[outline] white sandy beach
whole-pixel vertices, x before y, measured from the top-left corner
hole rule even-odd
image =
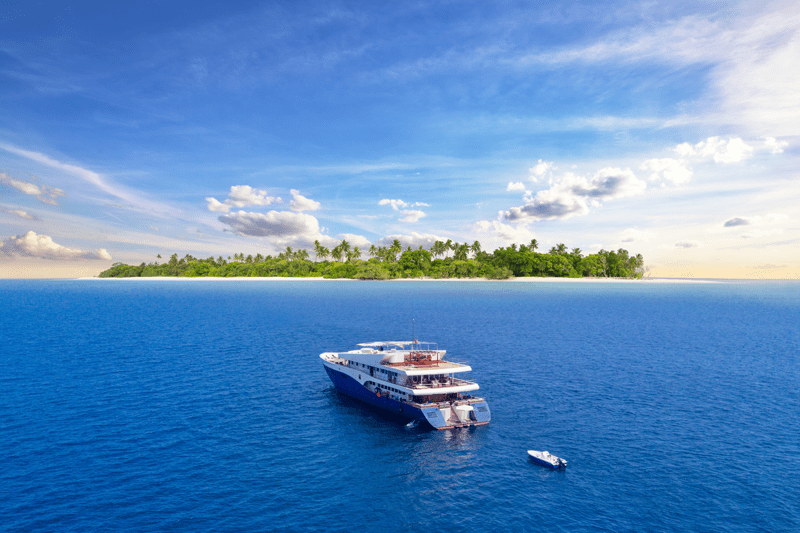
[[[415,281],[456,283],[461,282],[542,283],[632,283],[636,284],[669,283],[715,283],[724,282],[725,280],[691,279],[681,278],[646,278],[641,280],[617,278],[568,278],[546,277],[519,277],[505,280],[490,280],[483,278],[455,278],[445,279],[423,278],[407,278],[384,280],[391,282],[404,282]],[[102,280],[177,281],[202,281],[225,280],[248,281],[360,281],[346,278],[328,279],[321,277],[144,277],[112,278],[84,277],[75,280]]]

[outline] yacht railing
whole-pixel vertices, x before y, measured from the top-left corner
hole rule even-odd
[[[429,380],[420,382],[416,382],[408,379],[403,386],[413,389],[443,388],[448,387],[470,385],[476,384],[473,382],[456,378],[449,378],[441,380]]]

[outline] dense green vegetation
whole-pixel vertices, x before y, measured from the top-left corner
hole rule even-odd
[[[428,250],[421,248],[414,250],[409,247],[404,251],[397,239],[390,247],[369,247],[370,260],[361,260],[361,251],[344,240],[331,250],[315,242],[313,262],[308,251],[303,249],[294,252],[290,246],[276,257],[257,255],[234,254],[233,259],[224,257],[201,259],[188,255],[180,259],[175,253],[166,263],[143,263],[137,266],[116,263],[109,269],[101,273],[99,277],[146,277],[169,276],[192,277],[317,277],[374,280],[429,277],[438,279],[480,277],[492,279],[526,276],[549,277],[595,277],[642,278],[643,260],[641,255],[632,256],[625,250],[609,251],[601,250],[595,254],[584,256],[578,247],[569,251],[564,244],[559,244],[546,253],[537,253],[538,243],[534,238],[529,245],[502,247],[491,253],[483,252],[477,240],[472,245],[438,241]]]

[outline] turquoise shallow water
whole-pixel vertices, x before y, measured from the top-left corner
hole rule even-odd
[[[0,531],[137,531],[488,531],[800,531],[800,365],[800,282],[692,284],[444,283],[419,282],[107,280],[101,281],[0,281]],[[323,351],[351,349],[357,342],[410,339],[412,317],[418,338],[438,342],[453,359],[469,362],[494,415],[490,426],[437,433],[395,425],[338,394],[327,379],[317,355]],[[526,462],[526,449],[546,449],[570,461],[566,472],[553,472]]]

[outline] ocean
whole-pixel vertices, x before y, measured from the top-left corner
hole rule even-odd
[[[800,531],[800,282],[639,283],[379,282],[283,280],[165,280],[0,280],[0,531],[215,531],[377,531],[633,531]],[[410,339],[413,335],[447,350],[449,359],[468,363],[493,413],[490,425],[443,432],[399,425],[336,392],[317,357],[321,352],[350,350],[359,342]],[[546,450],[569,461],[566,471],[550,471],[527,461],[527,449]]]

